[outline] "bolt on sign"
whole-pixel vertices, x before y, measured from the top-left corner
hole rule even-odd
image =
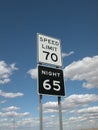
[[[64,85],[63,71],[61,69],[57,69],[43,66],[40,66],[39,64],[38,69],[38,87],[39,85],[38,89],[38,93],[41,94],[51,95],[60,96],[65,96]]]
[[[59,39],[57,39],[47,36],[41,34],[37,34],[37,38],[38,48],[38,62],[40,63],[44,63],[53,65],[58,66],[62,66],[61,50],[61,44]]]

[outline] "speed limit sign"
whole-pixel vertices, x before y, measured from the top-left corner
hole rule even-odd
[[[62,66],[61,50],[61,44],[59,39],[57,39],[47,36],[41,34],[37,34],[37,38],[38,48],[38,62],[41,63],[51,64],[57,66]]]
[[[44,66],[38,66],[38,87],[39,85],[38,89],[38,93],[41,94],[52,95],[61,96],[65,96],[64,86],[63,71],[61,69],[57,69]]]

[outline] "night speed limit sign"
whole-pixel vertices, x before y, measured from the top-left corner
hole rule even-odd
[[[52,95],[61,96],[65,96],[64,83],[63,75],[63,71],[60,69],[56,69],[48,67],[42,66],[38,66],[38,93],[41,94]]]
[[[51,64],[57,66],[62,66],[61,50],[61,44],[59,39],[57,39],[47,36],[41,34],[37,34],[37,38],[38,48],[38,62],[41,63]]]

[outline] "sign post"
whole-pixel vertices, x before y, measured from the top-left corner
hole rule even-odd
[[[58,101],[59,113],[59,120],[60,126],[60,130],[63,130],[62,118],[62,114],[61,103],[61,97],[58,97]]]
[[[43,113],[42,104],[42,95],[39,95],[40,108],[40,130],[43,130],[43,114],[42,111]]]
[[[63,130],[62,120],[62,116],[61,101],[61,96],[65,96],[64,82],[63,73],[62,69],[58,68],[62,66],[61,49],[61,44],[59,39],[57,39],[47,36],[41,34],[37,34],[38,53],[38,64],[48,64],[48,67],[42,65],[38,65],[38,90],[40,106],[40,130],[43,130],[43,118],[42,113],[43,115],[42,102],[42,95],[51,95],[58,96],[58,102],[59,118],[60,130]],[[54,68],[50,68],[49,65],[52,65],[56,67]]]

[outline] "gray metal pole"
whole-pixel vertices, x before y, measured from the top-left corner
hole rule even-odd
[[[13,130],[15,130],[15,117],[13,117]]]
[[[43,130],[43,118],[42,105],[42,95],[39,96],[40,108],[40,130]]]
[[[59,114],[59,120],[60,130],[63,130],[62,118],[62,114],[61,103],[61,97],[58,97],[58,102]]]

